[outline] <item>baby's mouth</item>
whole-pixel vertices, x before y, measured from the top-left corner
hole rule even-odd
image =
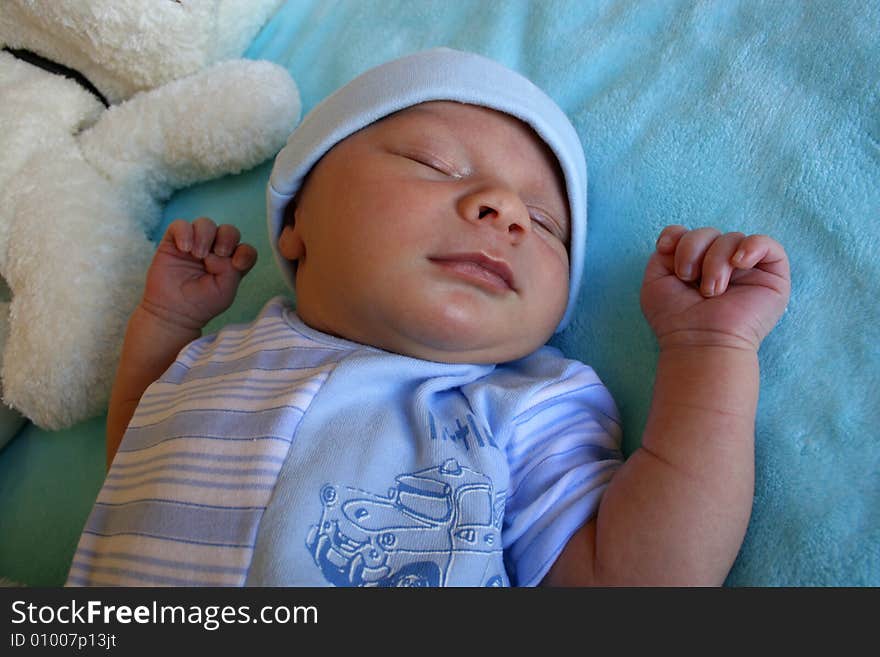
[[[510,267],[505,261],[493,258],[482,253],[463,253],[438,256],[429,258],[430,261],[438,265],[454,275],[468,280],[493,292],[501,292],[516,291],[512,271]]]

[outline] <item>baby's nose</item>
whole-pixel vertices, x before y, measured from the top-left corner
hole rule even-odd
[[[459,204],[459,211],[463,218],[471,222],[484,224],[488,222],[493,227],[506,232],[516,237],[522,236],[529,230],[530,222],[527,209],[517,194],[511,190],[501,187],[489,187],[472,193],[464,197]]]

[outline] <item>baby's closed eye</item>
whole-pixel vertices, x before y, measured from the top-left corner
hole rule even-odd
[[[416,150],[405,150],[397,154],[402,157],[425,167],[429,168],[446,176],[457,179],[462,178],[465,174],[447,159],[428,151]]]
[[[528,207],[529,215],[533,225],[555,237],[563,242],[567,242],[567,233],[565,227],[556,219],[552,215],[541,208],[529,205]]]

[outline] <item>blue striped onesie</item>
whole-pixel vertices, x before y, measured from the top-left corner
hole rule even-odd
[[[538,584],[573,533],[594,515],[606,485],[621,462],[619,422],[614,402],[592,369],[547,347],[519,361],[498,365],[445,364],[414,359],[332,337],[305,326],[284,298],[269,301],[252,324],[231,326],[187,345],[164,375],[147,389],[132,419],[80,539],[68,578],[68,585],[199,586],[485,586]]]

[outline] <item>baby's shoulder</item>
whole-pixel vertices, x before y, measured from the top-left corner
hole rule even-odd
[[[290,300],[280,296],[271,299],[264,304],[256,316],[250,321],[229,323],[219,328],[216,332],[208,334],[191,344],[196,352],[200,353],[210,347],[214,355],[221,355],[225,358],[230,358],[237,353],[249,353],[257,351],[268,351],[275,352],[281,357],[285,348],[312,347],[316,345],[314,338],[300,329],[300,322],[296,315],[294,306]]]

